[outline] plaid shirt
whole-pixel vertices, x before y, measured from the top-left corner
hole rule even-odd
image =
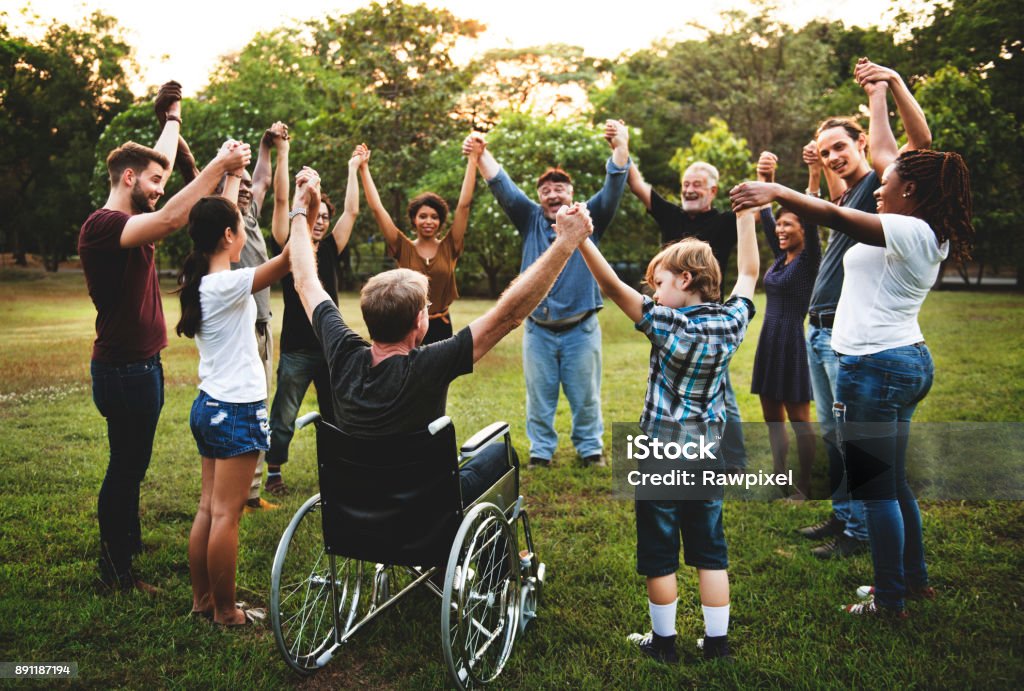
[[[650,374],[640,426],[650,437],[671,440],[678,436],[682,428],[705,427],[726,420],[723,381],[726,368],[731,357],[743,340],[747,327],[755,312],[754,304],[746,298],[734,297],[723,303],[706,303],[679,309],[658,306],[649,297],[643,296],[642,319],[634,326],[651,340]]]

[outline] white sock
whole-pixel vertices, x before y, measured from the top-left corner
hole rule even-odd
[[[728,631],[730,606],[728,605],[717,607],[702,606],[706,636],[711,637],[717,637],[727,635]]]
[[[669,604],[659,605],[649,601],[649,608],[653,632],[659,636],[674,636],[676,632],[675,624],[678,599]]]

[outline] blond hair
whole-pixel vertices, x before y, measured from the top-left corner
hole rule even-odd
[[[372,341],[384,343],[399,343],[415,327],[419,312],[427,306],[428,279],[425,275],[410,269],[400,268],[383,272],[374,276],[366,283],[361,292],[360,307]]]
[[[722,278],[721,269],[708,243],[691,237],[685,238],[662,249],[649,263],[644,280],[652,289],[656,289],[654,274],[663,268],[677,275],[687,271],[691,274],[692,280],[688,289],[701,295],[702,300],[706,302],[718,301],[722,295],[720,286]]]

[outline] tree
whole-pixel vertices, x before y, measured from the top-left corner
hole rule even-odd
[[[973,254],[979,265],[979,283],[986,263],[994,267],[1003,262],[1014,262],[1018,270],[1018,284],[1024,283],[1024,244],[1019,241],[1020,210],[1024,199],[1024,177],[1020,164],[1024,157],[1024,143],[1019,122],[1013,115],[996,107],[987,80],[975,72],[962,73],[952,66],[946,66],[920,84],[914,93],[927,114],[933,137],[933,148],[959,152],[970,168],[976,240]]]
[[[59,262],[74,251],[78,228],[91,210],[89,191],[95,142],[107,123],[133,101],[127,85],[136,68],[129,45],[124,41],[114,18],[95,12],[74,26],[53,20],[38,43],[10,34],[5,25],[0,25],[0,100],[3,104],[0,131],[0,225],[4,238],[23,264],[26,251],[40,251],[47,269],[55,272]]]

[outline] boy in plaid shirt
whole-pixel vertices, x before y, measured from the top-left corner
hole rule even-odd
[[[727,364],[743,338],[755,308],[751,302],[759,270],[759,257],[752,211],[737,216],[738,278],[729,301],[720,304],[721,271],[707,243],[689,237],[663,249],[649,264],[645,280],[655,292],[653,301],[620,280],[592,242],[586,241],[579,249],[603,292],[619,306],[652,343],[648,386],[640,427],[649,437],[675,441],[682,429],[720,430],[726,418],[722,382]],[[671,664],[679,660],[674,646],[680,535],[686,564],[697,568],[706,631],[702,644],[705,659],[730,657],[727,635],[729,616],[729,585],[727,571],[727,549],[722,526],[721,500],[672,500],[637,500],[637,571],[646,576],[652,631],[646,635],[632,634],[628,638],[654,659]]]

